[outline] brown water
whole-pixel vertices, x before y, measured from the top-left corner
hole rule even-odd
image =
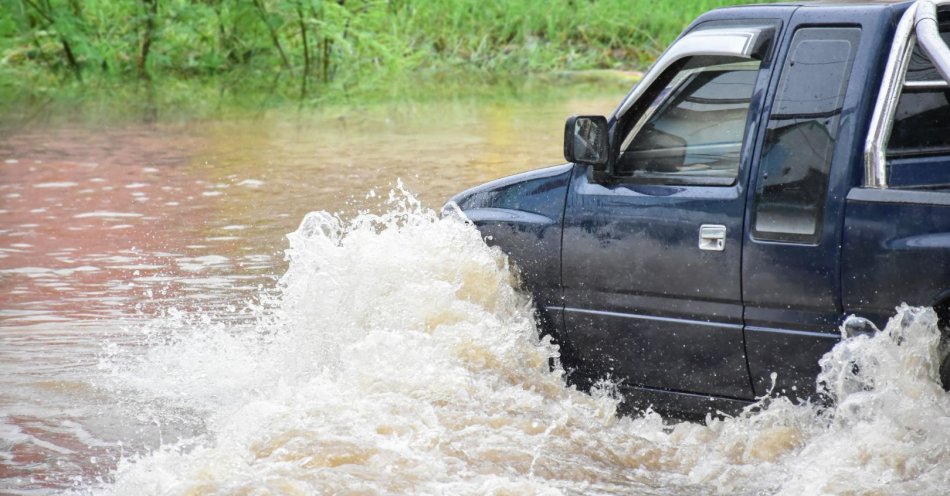
[[[285,235],[293,230],[307,211],[322,210],[350,213],[379,204],[373,195],[386,195],[399,178],[426,206],[437,207],[455,192],[492,179],[560,161],[563,120],[572,111],[608,112],[623,94],[615,89],[597,99],[583,100],[560,93],[547,100],[467,101],[333,109],[320,112],[275,111],[236,120],[88,128],[66,125],[6,131],[0,144],[0,269],[2,276],[2,323],[5,327],[44,322],[128,315],[136,306],[149,304],[142,297],[146,288],[162,288],[168,297],[191,293],[189,300],[226,304],[214,291],[255,290],[262,277],[281,274]]]
[[[623,95],[623,88],[613,87],[590,99],[568,91],[528,99],[468,100],[332,108],[319,111],[279,110],[224,121],[208,120],[168,123],[72,124],[62,117],[23,129],[10,122],[0,133],[0,421],[0,490],[56,489],[110,472],[120,451],[116,442],[151,447],[165,426],[140,425],[136,419],[116,418],[104,406],[111,400],[91,386],[103,338],[127,339],[127,325],[172,308],[241,319],[244,302],[257,299],[285,269],[286,234],[294,230],[305,213],[317,210],[352,213],[377,206],[399,179],[427,205],[436,208],[457,191],[501,176],[560,162],[563,119],[572,112],[609,112]]]
[[[654,414],[618,419],[608,390],[587,395],[565,386],[561,372],[548,370],[554,346],[539,338],[524,296],[516,290],[503,255],[486,247],[473,227],[431,212],[453,193],[490,179],[560,161],[562,121],[570,113],[608,113],[624,90],[595,95],[567,90],[522,98],[329,109],[316,114],[282,110],[231,120],[102,126],[48,125],[4,131],[0,148],[0,493],[211,494],[943,494],[950,485],[950,398],[936,381],[939,341],[933,312],[903,307],[884,333],[845,341],[822,360],[823,378],[839,404],[827,410],[777,399],[737,418],[703,424],[665,422]],[[397,177],[415,197],[398,191]]]

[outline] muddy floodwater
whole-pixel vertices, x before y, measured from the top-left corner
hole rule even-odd
[[[616,86],[602,92],[561,90],[522,97],[339,107],[316,111],[272,110],[223,119],[96,122],[66,118],[3,124],[0,134],[0,494],[662,494],[946,494],[950,489],[950,397],[935,380],[941,352],[934,313],[902,306],[884,332],[844,341],[823,359],[821,378],[834,406],[793,404],[782,398],[766,399],[739,417],[700,424],[665,420],[650,412],[618,419],[609,386],[590,395],[565,386],[562,371],[548,367],[557,347],[538,337],[526,296],[519,291],[503,254],[486,246],[474,228],[454,218],[440,219],[435,211],[451,194],[491,179],[561,161],[563,118],[573,113],[609,113],[625,92]]]

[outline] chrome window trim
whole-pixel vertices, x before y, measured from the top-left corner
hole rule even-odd
[[[883,189],[888,188],[885,150],[892,130],[894,116],[906,75],[913,48],[919,42],[923,50],[945,80],[939,83],[935,81],[905,83],[910,88],[921,88],[945,86],[950,82],[950,50],[939,35],[939,26],[937,20],[937,6],[950,4],[950,0],[919,0],[908,8],[897,25],[882,79],[881,85],[872,115],[864,150],[865,166],[864,187]]]
[[[950,84],[946,81],[939,80],[935,81],[904,81],[904,88],[917,89],[934,89],[947,88]]]
[[[653,84],[666,70],[676,62],[686,57],[699,56],[727,56],[739,58],[751,59],[760,38],[771,27],[765,26],[747,27],[715,28],[695,30],[685,35],[668,48],[653,65],[614,113],[612,118],[623,115]]]

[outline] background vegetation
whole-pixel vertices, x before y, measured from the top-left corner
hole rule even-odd
[[[212,94],[242,98],[249,95],[314,102],[354,97],[389,96],[490,83],[533,74],[594,69],[642,69],[700,12],[744,0],[166,0],[0,0],[0,96],[5,103],[62,98],[115,99],[125,95],[154,101],[156,91],[166,100],[199,101]]]

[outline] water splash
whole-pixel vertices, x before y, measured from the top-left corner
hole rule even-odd
[[[362,214],[349,222],[323,211],[307,215],[290,238],[289,266],[276,291],[255,308],[253,326],[232,326],[209,317],[171,311],[146,332],[156,336],[143,354],[131,358],[118,351],[102,362],[114,385],[191,413],[203,426],[203,433],[182,441],[168,441],[151,453],[121,461],[112,483],[89,491],[106,494],[302,493],[419,494],[941,494],[950,484],[950,397],[937,383],[937,369],[942,353],[933,311],[902,306],[882,333],[845,340],[821,360],[820,387],[835,406],[795,405],[783,398],[766,398],[736,418],[671,425],[652,412],[636,418],[616,418],[617,401],[605,389],[589,395],[565,386],[562,370],[548,367],[558,350],[548,339],[539,339],[528,299],[518,291],[504,254],[483,244],[477,229],[455,218],[442,219],[407,195],[394,194],[385,214]]]

